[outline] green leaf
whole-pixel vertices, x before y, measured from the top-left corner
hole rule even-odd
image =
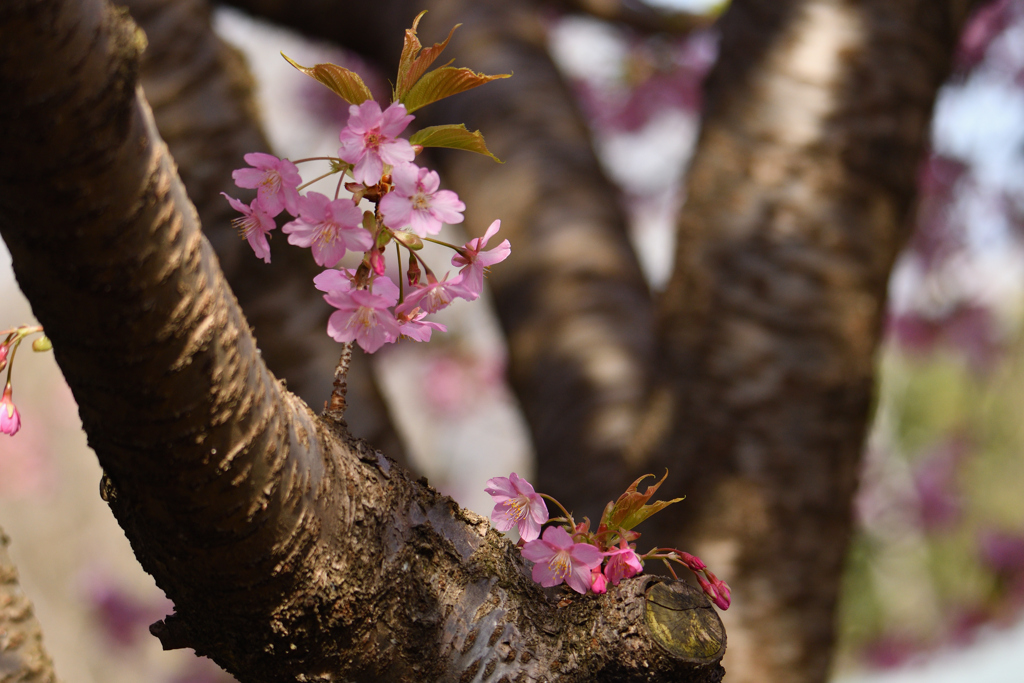
[[[312,67],[303,67],[288,57],[282,51],[282,56],[294,67],[325,85],[345,100],[351,104],[358,105],[367,100],[373,99],[370,91],[358,74],[346,68],[331,63],[317,64]]]
[[[504,163],[490,152],[486,145],[482,134],[478,131],[471,132],[467,130],[464,124],[452,124],[428,127],[421,129],[410,137],[410,143],[424,147],[437,147],[459,149],[474,152],[488,156],[499,163]]]
[[[658,501],[650,505],[646,504],[667,477],[667,471],[661,480],[647,488],[644,493],[638,493],[637,488],[639,483],[648,477],[655,476],[650,474],[642,476],[632,483],[616,502],[607,506],[602,517],[602,525],[612,531],[619,529],[630,530],[657,512],[672,504],[684,499],[678,498],[668,501]]]
[[[415,19],[411,28],[407,29],[404,42],[393,99],[399,102],[410,91],[419,79],[447,46],[454,32],[461,24],[454,26],[449,33],[448,37],[441,43],[435,43],[432,47],[424,49],[416,34],[419,21],[426,12],[424,9]]]
[[[406,111],[410,113],[428,104],[479,86],[496,79],[507,78],[512,74],[487,75],[475,72],[467,68],[458,68],[446,66],[432,71],[422,76],[411,89],[399,101],[406,106]]]

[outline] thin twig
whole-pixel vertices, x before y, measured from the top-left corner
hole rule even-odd
[[[344,414],[347,406],[346,402],[347,386],[347,375],[353,352],[353,342],[348,342],[343,344],[341,355],[335,369],[333,389],[329,403],[325,407],[324,416],[338,423],[344,423]]]

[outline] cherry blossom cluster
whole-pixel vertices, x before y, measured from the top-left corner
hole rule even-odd
[[[427,342],[434,330],[446,330],[442,324],[425,319],[459,298],[472,301],[481,295],[486,268],[507,259],[511,249],[507,239],[488,251],[485,247],[501,226],[496,219],[482,236],[457,247],[436,239],[444,224],[462,223],[465,205],[453,191],[441,189],[438,173],[412,163],[427,146],[462,149],[491,156],[479,132],[470,132],[460,125],[436,126],[416,132],[410,140],[400,137],[414,118],[410,110],[503,76],[489,76],[447,66],[427,71],[449,40],[424,50],[415,35],[420,16],[407,32],[392,104],[383,110],[357,75],[335,64],[295,67],[325,84],[350,103],[347,125],[340,131],[337,157],[321,157],[292,161],[261,152],[243,156],[249,166],[232,172],[237,187],[256,190],[256,197],[248,204],[224,194],[239,216],[232,222],[257,256],[269,264],[271,256],[268,238],[277,227],[276,217],[285,212],[292,217],[280,228],[291,244],[310,249],[315,263],[327,269],[314,279],[314,285],[324,293],[324,299],[337,310],[330,316],[327,333],[338,342],[357,342],[368,354],[402,338]],[[459,272],[436,275],[420,254],[425,240],[454,250],[451,263]],[[311,161],[327,161],[331,168],[324,174],[304,184],[296,164]],[[333,197],[314,191],[302,192],[308,185],[332,175],[340,176]],[[394,243],[398,270],[393,279],[383,254]],[[337,268],[348,252],[362,254],[358,267]],[[374,205],[372,211],[361,208],[362,200]],[[340,196],[343,186],[352,196]]]
[[[691,570],[707,596],[721,609],[728,609],[732,597],[728,584],[715,576],[699,558],[674,548],[655,548],[643,555],[637,554],[635,542],[641,534],[633,530],[635,526],[663,508],[682,499],[647,503],[666,478],[639,492],[636,487],[650,474],[635,480],[616,501],[607,503],[598,528],[592,531],[589,518],[577,523],[561,504],[550,496],[536,492],[530,483],[515,473],[508,476],[489,479],[485,491],[496,501],[491,516],[492,524],[502,532],[517,528],[520,537],[519,546],[524,558],[532,563],[532,577],[540,586],[551,587],[565,583],[578,593],[605,593],[608,587],[642,572],[645,560],[661,559],[675,578],[675,573],[670,562],[676,562]],[[550,500],[561,510],[562,517],[550,518],[545,499]]]
[[[13,401],[12,375],[15,357],[16,353],[24,339],[35,334],[40,334],[31,344],[32,349],[37,352],[45,352],[52,348],[51,341],[44,335],[42,326],[31,326],[23,325],[18,327],[0,332],[0,337],[4,338],[0,345],[0,372],[6,369],[7,375],[3,392],[0,398],[0,432],[12,436],[20,430],[21,426],[20,415]]]

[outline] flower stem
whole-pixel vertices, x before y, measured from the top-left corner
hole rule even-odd
[[[575,532],[576,525],[572,516],[557,499],[547,494],[539,493],[541,497],[551,501],[560,509],[569,523],[572,527],[573,532]]]
[[[310,161],[329,161],[333,162],[340,161],[340,158],[324,156],[322,157],[313,157],[305,158],[297,160],[293,160],[292,163],[302,163]]]
[[[302,190],[314,183],[315,183],[338,172],[332,170],[320,176],[300,185],[295,189]],[[344,178],[344,176],[341,177]]]
[[[423,237],[422,239],[439,245],[447,247],[456,251],[460,251],[461,248],[459,247],[443,241],[429,237]]]

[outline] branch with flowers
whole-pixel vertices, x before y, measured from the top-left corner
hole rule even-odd
[[[729,609],[731,592],[727,584],[715,576],[699,558],[677,549],[656,547],[642,555],[637,554],[635,542],[641,534],[634,530],[642,521],[683,498],[647,503],[668,476],[667,470],[661,480],[639,492],[638,486],[649,474],[634,481],[620,497],[606,506],[597,529],[592,531],[589,517],[577,523],[570,512],[553,497],[536,492],[530,483],[513,472],[509,477],[490,478],[486,490],[496,503],[491,515],[492,524],[501,531],[517,530],[520,537],[518,545],[524,558],[533,563],[532,578],[543,587],[553,587],[565,583],[578,593],[606,593],[609,585],[616,586],[623,580],[641,574],[646,560],[662,560],[676,581],[677,577],[671,563],[675,562],[691,570],[705,594],[721,609]],[[544,498],[554,503],[562,513],[561,517],[550,518]]]
[[[455,299],[476,300],[482,292],[485,268],[507,259],[511,249],[507,239],[491,250],[483,249],[500,228],[500,220],[495,220],[484,235],[458,247],[435,238],[445,224],[462,223],[465,206],[454,192],[441,189],[438,173],[412,163],[425,147],[444,147],[481,153],[498,161],[489,151],[480,132],[471,132],[461,125],[433,126],[416,132],[409,140],[399,137],[414,118],[411,111],[509,75],[487,75],[449,66],[427,71],[449,43],[455,28],[442,43],[424,49],[416,34],[422,11],[407,31],[391,104],[383,111],[357,73],[332,63],[304,67],[285,57],[295,68],[318,80],[350,104],[348,124],[340,131],[338,156],[303,159],[294,162],[261,152],[244,155],[250,166],[232,173],[238,187],[258,190],[256,198],[248,205],[224,194],[232,206],[242,214],[234,222],[240,234],[249,242],[256,256],[270,263],[269,234],[277,227],[274,219],[285,210],[295,218],[282,226],[290,244],[311,249],[315,263],[327,269],[313,280],[329,305],[338,309],[329,319],[328,334],[338,342],[356,343],[369,354],[401,338],[428,342],[433,331],[447,328],[425,318],[447,307]],[[457,275],[438,277],[420,254],[425,241],[453,250],[451,264],[461,268]],[[304,183],[296,164],[314,161],[328,162],[328,171]],[[308,185],[338,174],[333,198],[317,192],[301,193]],[[355,269],[334,269],[347,252],[362,252],[361,262]],[[397,283],[387,273],[385,251],[393,242],[397,259]],[[359,210],[362,199],[374,205],[373,210]],[[343,186],[352,196],[339,196]]]
[[[220,663],[240,680],[499,680],[503,677],[571,681],[719,681],[725,637],[716,613],[696,589],[650,576],[624,579],[600,595],[549,595],[528,578],[521,555],[480,517],[459,507],[349,434],[343,422],[317,416],[269,373],[195,217],[133,77],[143,40],[127,17],[97,0],[17,0],[0,10],[0,29],[26,38],[23,47],[0,55],[0,76],[14,119],[0,109],[0,137],[12,164],[0,179],[0,231],[11,252],[18,281],[53,342],[54,352],[79,405],[84,428],[105,474],[103,493],[140,561],[175,604],[175,612],[151,628],[166,647],[189,646]],[[358,296],[381,296],[371,247],[353,271],[329,270],[319,278],[346,278]],[[482,277],[484,244],[469,242],[453,261],[463,279]],[[21,127],[37,121],[48,133],[26,135]],[[69,136],[78,142],[75,155],[63,154]],[[376,223],[378,203],[371,238],[388,234]],[[412,286],[407,270],[396,287]]]

